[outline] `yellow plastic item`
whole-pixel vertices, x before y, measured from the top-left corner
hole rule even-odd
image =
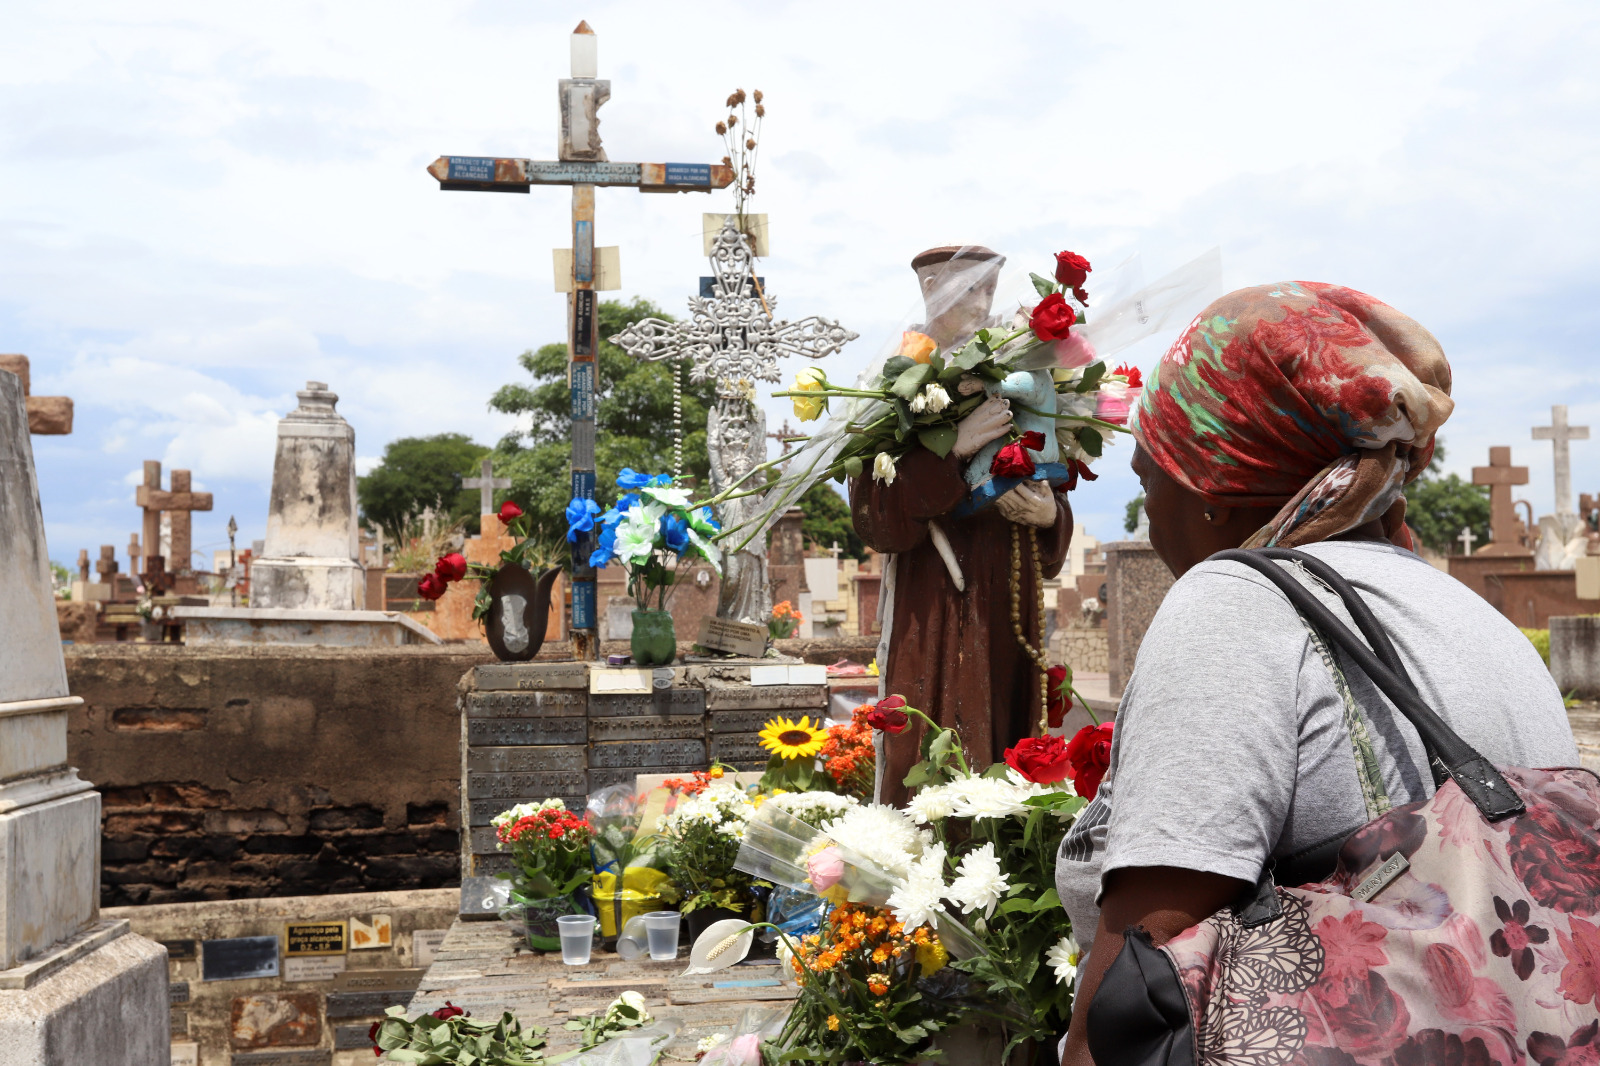
[[[668,875],[662,871],[648,867],[638,866],[628,868],[624,871],[620,893],[617,887],[618,878],[614,872],[602,872],[595,875],[592,882],[593,897],[603,937],[616,937],[620,928],[632,917],[661,909],[662,891],[670,882]]]

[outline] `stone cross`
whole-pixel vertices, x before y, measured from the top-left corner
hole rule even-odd
[[[136,575],[142,574],[142,555],[138,533],[132,533],[130,537],[130,541],[127,548],[130,567],[129,574]]]
[[[67,397],[39,397],[30,395],[30,365],[27,357],[19,354],[0,355],[0,369],[16,374],[21,380],[31,435],[65,435],[71,433],[73,421],[73,401]]]
[[[580,22],[570,37],[571,78],[558,80],[559,124],[557,161],[442,155],[426,168],[444,190],[528,193],[533,186],[571,186],[572,247],[568,285],[557,287],[568,294],[568,347],[571,400],[571,498],[593,499],[595,492],[595,389],[597,378],[597,291],[600,273],[595,244],[595,187],[630,186],[645,192],[708,191],[727,187],[735,179],[731,165],[719,164],[649,163],[610,162],[600,138],[598,110],[610,97],[610,81],[598,79],[597,37],[587,22]],[[581,661],[599,658],[595,573],[588,563],[596,537],[592,532],[571,546],[571,627],[575,658]]]
[[[145,572],[147,576],[155,576],[157,571],[164,568],[175,574],[190,573],[191,533],[191,511],[211,511],[213,504],[212,494],[191,492],[191,472],[187,470],[173,470],[170,477],[171,491],[161,490],[161,464],[157,461],[144,461],[144,484],[136,488],[136,505],[144,509],[143,532],[146,549]],[[169,515],[171,525],[170,560],[150,550],[152,545],[159,546],[161,537],[161,517],[164,512]]]
[[[118,566],[115,556],[115,548],[111,545],[102,545],[100,549],[100,556],[95,565],[101,584],[111,584],[113,577],[118,571]]]
[[[88,552],[86,549],[80,549],[78,560],[78,574],[79,580],[86,583],[89,582],[90,564]]]
[[[1463,554],[1468,556],[1472,555],[1472,548],[1476,538],[1470,527],[1463,527],[1463,528],[1457,539],[1462,542],[1464,550]]]
[[[1571,426],[1568,422],[1568,409],[1566,405],[1552,405],[1552,425],[1532,428],[1533,439],[1553,441],[1554,456],[1555,512],[1559,515],[1574,515],[1571,481],[1570,440],[1589,440],[1589,426]]]
[[[481,497],[480,514],[494,514],[493,495],[494,489],[511,489],[512,481],[508,478],[494,478],[492,472],[492,459],[484,458],[481,464],[481,476],[463,479],[462,484],[463,488],[470,489],[476,488],[480,490]]]
[[[1490,541],[1496,550],[1494,554],[1524,550],[1520,540],[1526,531],[1517,520],[1511,494],[1513,486],[1526,485],[1529,480],[1528,467],[1511,466],[1511,449],[1507,446],[1490,447],[1490,464],[1485,467],[1473,467],[1472,472],[1472,484],[1488,486],[1490,490]]]
[[[796,436],[798,431],[792,428],[786,418],[783,425],[777,432],[768,432],[767,437],[775,440],[779,443],[782,455],[786,455],[792,450],[792,443],[790,439]]]

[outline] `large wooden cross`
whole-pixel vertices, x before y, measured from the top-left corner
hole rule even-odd
[[[486,457],[482,460],[480,468],[481,476],[463,479],[462,486],[466,489],[480,489],[480,514],[490,514],[494,512],[493,495],[495,489],[508,489],[513,486],[510,478],[494,478],[492,472],[492,460]]]
[[[598,108],[610,98],[610,82],[597,78],[597,41],[587,22],[580,22],[571,37],[571,78],[559,80],[558,95],[560,118],[557,161],[467,156],[441,156],[427,168],[444,190],[528,193],[533,185],[572,187],[572,247],[568,311],[569,382],[571,394],[571,498],[593,499],[595,491],[595,390],[597,381],[596,294],[598,274],[594,227],[594,191],[597,186],[629,186],[644,192],[705,191],[727,187],[734,177],[731,167],[723,164],[625,163],[608,161],[598,130]],[[575,655],[580,661],[599,657],[594,570],[588,563],[596,537],[592,532],[573,544],[571,563],[571,630]]]
[[[1490,543],[1480,553],[1488,555],[1522,554],[1529,551],[1523,541],[1527,531],[1517,519],[1511,493],[1513,487],[1527,484],[1529,480],[1528,468],[1511,466],[1511,450],[1509,446],[1497,446],[1489,448],[1490,460],[1489,466],[1472,468],[1472,484],[1488,486],[1490,491]]]
[[[1552,405],[1552,422],[1550,426],[1532,428],[1532,435],[1534,440],[1549,440],[1553,442],[1554,464],[1555,512],[1559,515],[1574,515],[1571,481],[1570,440],[1589,440],[1589,426],[1571,426],[1568,422],[1568,409],[1566,405]]]
[[[212,493],[196,493],[191,490],[191,471],[174,469],[170,476],[170,491],[161,490],[161,464],[157,461],[144,461],[144,484],[136,488],[136,505],[143,508],[144,571],[147,587],[153,582],[165,588],[168,584],[163,570],[176,576],[192,573],[190,562],[192,538],[191,511],[211,511],[213,503]],[[160,520],[163,512],[170,514],[170,559],[165,559],[158,552],[160,541]]]
[[[28,415],[30,433],[37,435],[65,435],[72,433],[73,417],[73,401],[67,397],[40,397],[30,395],[30,364],[27,356],[18,354],[0,354],[0,369],[16,374],[20,378]]]

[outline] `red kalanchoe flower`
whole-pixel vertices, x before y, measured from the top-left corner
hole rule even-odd
[[[502,505],[498,516],[500,521],[504,524],[508,524],[516,518],[521,517],[524,513],[520,507],[510,500],[506,500]]]
[[[1041,300],[1034,308],[1030,317],[1030,327],[1041,341],[1056,341],[1064,339],[1070,334],[1072,326],[1076,324],[1076,311],[1068,304],[1060,293],[1052,293]]]
[[[440,557],[436,563],[435,572],[446,584],[463,579],[467,571],[467,562],[462,554],[453,552]]]
[[[1051,784],[1065,779],[1068,775],[1070,765],[1065,741],[1057,735],[1048,735],[1038,738],[1026,738],[1005,752],[1005,762],[1028,780],[1040,784]]]
[[[1066,667],[1059,665],[1048,668],[1047,681],[1048,703],[1047,707],[1048,725],[1053,729],[1061,726],[1068,708],[1068,695],[1062,686],[1069,681],[1071,676]]]
[[[1042,432],[1032,431],[1022,435],[1021,439],[1006,445],[1000,449],[991,464],[991,471],[995,476],[1021,478],[1031,477],[1036,469],[1034,461],[1027,451],[1041,451],[1046,443]]]
[[[1055,279],[1064,287],[1076,289],[1082,286],[1092,269],[1090,262],[1085,258],[1069,251],[1056,252],[1056,264]]]
[[[1111,748],[1114,722],[1107,722],[1084,727],[1066,744],[1066,753],[1071,765],[1070,775],[1075,791],[1086,799],[1093,799],[1108,767]]]
[[[435,573],[424,574],[418,583],[418,594],[421,598],[432,601],[437,600],[447,591],[447,583]]]
[[[1138,388],[1143,386],[1142,373],[1138,368],[1129,364],[1121,364],[1114,369],[1113,375],[1125,376],[1130,387]]]

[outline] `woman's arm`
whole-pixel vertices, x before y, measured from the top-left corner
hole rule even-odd
[[[1123,947],[1125,931],[1131,927],[1143,928],[1158,947],[1236,899],[1246,886],[1245,882],[1217,874],[1167,867],[1122,868],[1107,875],[1098,928],[1075,998],[1070,1031],[1062,1066],[1094,1066],[1086,1041],[1089,1007],[1104,975]]]

